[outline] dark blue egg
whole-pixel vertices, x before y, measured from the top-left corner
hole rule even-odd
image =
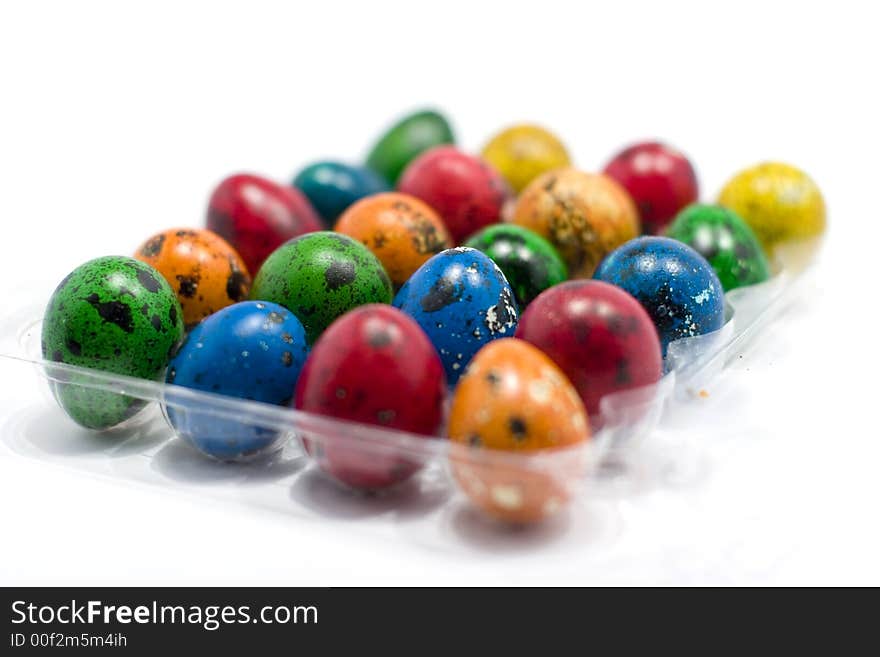
[[[720,329],[724,319],[723,289],[713,268],[698,252],[683,243],[664,237],[645,236],[627,242],[608,255],[596,270],[594,277],[622,288],[636,298],[647,311],[658,330],[664,355],[670,342],[681,338],[696,336]]]
[[[207,317],[192,330],[169,365],[166,382],[197,390],[278,405],[287,405],[291,400],[300,372],[308,354],[307,342],[304,327],[296,316],[282,306],[268,302],[247,301],[231,305]],[[277,430],[217,416],[217,409],[209,403],[182,399],[182,406],[168,404],[165,408],[166,416],[178,435],[208,455],[224,460],[235,460],[255,455],[277,445],[279,434]]]
[[[429,337],[440,356],[450,384],[454,384],[476,352],[484,345],[494,339],[513,336],[518,319],[518,311],[511,287],[502,272],[488,256],[473,248],[459,247],[445,250],[432,257],[413,274],[394,298],[393,305],[413,317]]]
[[[320,161],[304,167],[295,177],[292,184],[305,194],[326,225],[331,228],[340,215],[352,204],[363,197],[390,190],[388,184],[376,173],[368,169],[332,161]]]

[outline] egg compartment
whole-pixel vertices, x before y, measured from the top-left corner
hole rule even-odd
[[[608,396],[601,401],[601,427],[586,444],[566,449],[523,454],[487,450],[369,425],[346,422],[291,409],[48,361],[41,358],[40,342],[42,306],[24,304],[0,324],[0,350],[5,366],[36,370],[40,379],[30,379],[44,391],[43,400],[8,419],[2,435],[9,448],[18,453],[122,479],[203,492],[287,513],[334,518],[342,507],[357,515],[361,510],[378,508],[391,515],[418,513],[426,520],[443,509],[483,507],[529,509],[537,518],[553,514],[588,497],[587,488],[624,495],[637,480],[669,474],[687,460],[686,454],[652,450],[649,436],[660,420],[668,401],[699,398],[728,361],[771,320],[797,288],[802,276],[787,269],[760,285],[735,290],[726,295],[726,324],[717,332],[671,343],[666,362],[667,374],[653,385]],[[161,411],[172,407],[257,431],[268,438],[259,454],[241,455],[237,462],[222,462],[205,457],[172,431]],[[98,432],[83,429],[68,420],[49,393],[51,385],[75,386],[125,397],[147,407],[114,429]],[[350,463],[398,469],[404,481],[388,489],[352,492],[327,475],[314,462],[329,450],[342,451]]]

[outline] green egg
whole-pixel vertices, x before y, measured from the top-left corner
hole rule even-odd
[[[109,256],[92,260],[76,268],[56,288],[45,311],[42,329],[42,351],[43,359],[113,373],[153,380],[161,378],[173,352],[183,336],[184,330],[182,311],[174,291],[161,275],[149,265],[125,256]],[[51,385],[56,399],[68,415],[80,425],[93,429],[108,429],[131,417],[146,404],[142,401],[116,393],[92,389],[75,383],[88,377],[62,373],[65,382],[53,381]]]
[[[313,343],[325,328],[335,319],[354,307],[371,303],[390,303],[392,298],[391,282],[380,262],[363,244],[345,235],[329,231],[321,231],[307,234],[286,243],[274,251],[263,264],[252,284],[250,299],[277,303],[289,309],[303,323],[309,343]]]
[[[378,173],[389,183],[394,185],[407,164],[429,148],[443,144],[453,144],[455,140],[451,127],[445,117],[435,111],[424,110],[406,116],[384,133],[369,154],[366,163],[367,167]]]
[[[491,258],[502,271],[513,289],[519,308],[523,309],[539,294],[546,289],[566,280],[568,276],[566,265],[557,251],[547,240],[530,230],[517,225],[504,223],[487,227],[469,238],[463,245],[480,250]]]
[[[681,211],[667,230],[667,235],[692,247],[708,261],[716,272],[725,291],[763,282],[769,278],[770,272],[768,261],[755,234],[742,218],[732,210],[716,205],[692,204]]]

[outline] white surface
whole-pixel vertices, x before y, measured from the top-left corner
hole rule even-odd
[[[163,227],[201,223],[209,188],[226,174],[242,168],[286,180],[304,161],[324,156],[358,159],[385,124],[408,108],[432,102],[451,113],[463,145],[476,149],[497,128],[520,119],[541,121],[560,133],[583,168],[596,169],[623,143],[645,136],[659,136],[688,151],[698,165],[705,197],[711,199],[728,174],[759,159],[776,158],[799,164],[816,178],[829,200],[831,231],[812,286],[711,389],[709,399],[675,410],[660,434],[700,440],[695,474],[674,485],[637,490],[623,502],[596,499],[565,521],[537,533],[505,537],[459,515],[433,525],[429,536],[390,512],[298,518],[217,501],[209,497],[84,474],[81,469],[25,458],[0,440],[0,584],[494,584],[691,583],[880,584],[876,422],[876,280],[878,104],[872,67],[880,58],[872,22],[856,2],[805,9],[798,3],[739,2],[723,8],[673,2],[592,6],[544,1],[488,7],[451,2],[421,10],[411,3],[294,7],[292,3],[185,6],[181,3],[16,3],[0,8],[0,182],[4,246],[0,266],[4,290],[33,275],[53,281],[90,256],[132,250],[144,237]],[[41,397],[4,363],[0,368],[0,421],[6,433],[20,426]]]

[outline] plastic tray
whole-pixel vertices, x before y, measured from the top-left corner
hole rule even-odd
[[[785,304],[803,275],[790,267],[763,284],[730,292],[726,297],[726,323],[718,332],[671,343],[668,351],[666,375],[655,385],[606,397],[601,403],[602,426],[586,444],[575,448],[529,455],[485,450],[381,428],[339,421],[286,408],[195,391],[173,385],[110,374],[43,360],[40,353],[41,317],[48,294],[27,295],[40,302],[23,305],[0,322],[0,360],[5,368],[30,369],[42,379],[43,399],[10,421],[28,424],[3,430],[7,445],[20,454],[43,460],[59,462],[113,478],[191,490],[289,514],[315,518],[380,514],[431,514],[441,507],[468,505],[452,471],[466,477],[493,474],[490,484],[507,490],[542,490],[547,498],[548,512],[570,507],[560,502],[580,500],[588,487],[600,486],[624,492],[626,481],[638,472],[643,476],[645,455],[658,456],[645,448],[669,401],[698,396],[723,367]],[[175,436],[160,410],[168,406],[192,408],[195,404],[201,412],[278,432],[275,451],[245,463],[215,463]],[[411,479],[389,490],[369,495],[344,489],[324,475],[304,450],[301,439],[305,436],[321,447],[344,445],[367,458],[398,460],[419,469]],[[45,381],[71,385],[79,385],[146,401],[148,407],[119,427],[98,433],[77,427],[54,402]]]

